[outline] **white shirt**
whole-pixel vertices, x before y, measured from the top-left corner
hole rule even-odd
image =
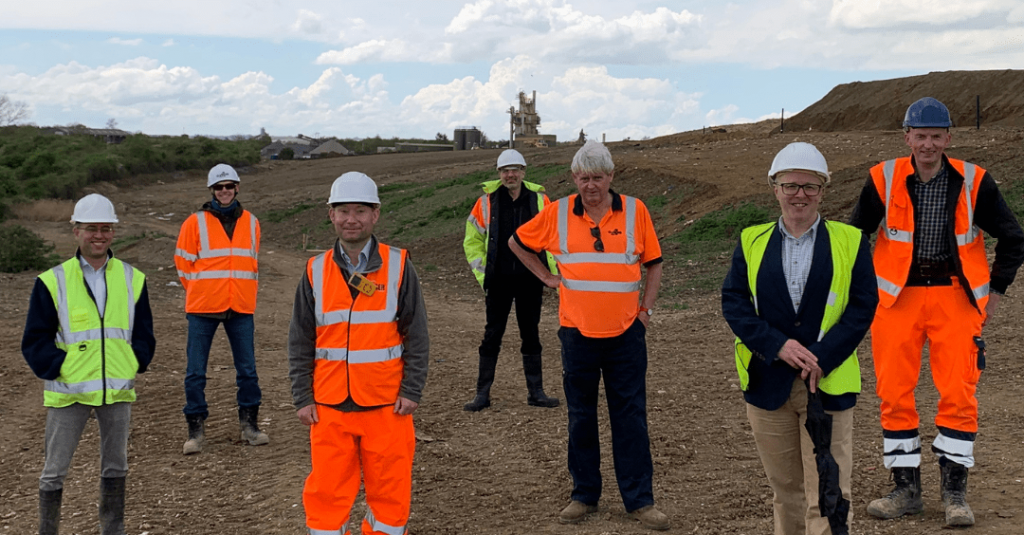
[[[101,319],[104,315],[106,295],[105,270],[107,263],[106,259],[99,269],[94,269],[85,258],[80,256],[79,259],[86,284],[93,294]]]
[[[813,259],[815,237],[821,218],[819,214],[811,227],[799,238],[793,236],[786,228],[780,216],[778,227],[783,237],[782,262],[788,290],[794,307],[794,311],[798,311]]]
[[[371,238],[364,246],[359,254],[357,263],[353,263],[349,257],[344,247],[339,245],[343,257],[346,261],[348,265],[345,267],[347,271],[364,272],[367,267],[369,254],[370,254],[370,246],[373,241]]]

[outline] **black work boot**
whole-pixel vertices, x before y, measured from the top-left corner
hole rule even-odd
[[[966,492],[968,473],[968,468],[944,458],[940,462],[942,499],[945,510],[946,525],[950,527],[957,527],[972,526],[975,522],[973,512],[966,501]]]
[[[240,436],[242,441],[254,446],[265,445],[269,443],[269,436],[258,428],[258,419],[259,405],[248,407],[239,407],[238,411],[240,426]]]
[[[921,478],[920,467],[901,467],[892,469],[891,473],[892,479],[896,486],[887,496],[871,501],[867,508],[868,513],[877,518],[884,519],[892,519],[905,515],[923,512],[923,502],[921,496]]]
[[[183,454],[186,455],[200,453],[202,449],[205,439],[205,421],[201,415],[186,415],[186,420],[188,424],[188,438],[183,447]]]
[[[124,526],[125,491],[126,477],[112,478],[100,477],[100,490],[99,517],[101,529],[101,535],[125,535]]]
[[[560,406],[560,400],[546,395],[543,389],[543,383],[542,362],[541,355],[523,355],[523,365],[528,391],[528,405],[533,406],[550,408]]]
[[[39,535],[58,535],[58,528],[59,524],[63,489],[59,489],[49,491],[39,490],[39,514],[40,518],[39,529]]]
[[[489,395],[494,379],[497,360],[497,355],[491,356],[486,356],[481,353],[479,361],[479,371],[476,392],[474,399],[464,405],[464,411],[477,412],[491,406]]]

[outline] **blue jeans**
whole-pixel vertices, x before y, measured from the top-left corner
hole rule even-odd
[[[205,420],[208,416],[208,408],[205,397],[206,371],[211,344],[218,325],[222,323],[231,347],[236,371],[237,403],[240,408],[259,406],[261,402],[261,395],[255,363],[254,342],[254,327],[253,314],[237,314],[226,320],[215,319],[190,314],[186,314],[189,323],[187,346],[187,365],[185,381],[186,404],[183,411],[186,416],[199,415]]]
[[[653,468],[646,416],[646,386],[647,352],[645,337],[646,329],[637,319],[623,334],[612,338],[587,338],[576,329],[563,327],[558,332],[562,347],[563,383],[568,409],[568,467],[574,483],[571,499],[596,506],[601,495],[600,451],[597,412],[599,384],[603,375],[612,434],[612,454],[617,483],[626,510],[631,512],[654,503],[652,485]]]

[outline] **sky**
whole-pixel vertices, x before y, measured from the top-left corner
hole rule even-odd
[[[1021,68],[1024,63],[1024,0],[596,0],[569,2],[562,0],[391,1],[381,2],[278,0],[177,0],[173,2],[141,2],[137,0],[49,0],[45,2],[6,2],[0,20],[0,93],[30,106],[28,121],[41,126],[79,123],[98,128],[114,118],[119,128],[151,134],[198,135],[270,134],[351,137],[428,137],[475,125],[493,140],[509,138],[509,106],[518,106],[518,92],[536,93],[541,133],[574,140],[580,132],[613,140],[659,136],[682,131],[789,116],[814,103],[839,84],[924,74],[934,71]]]

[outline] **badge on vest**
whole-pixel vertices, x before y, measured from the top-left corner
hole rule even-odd
[[[375,284],[363,275],[357,272],[353,272],[348,282],[349,285],[357,289],[361,293],[369,297],[373,295],[377,289]]]

